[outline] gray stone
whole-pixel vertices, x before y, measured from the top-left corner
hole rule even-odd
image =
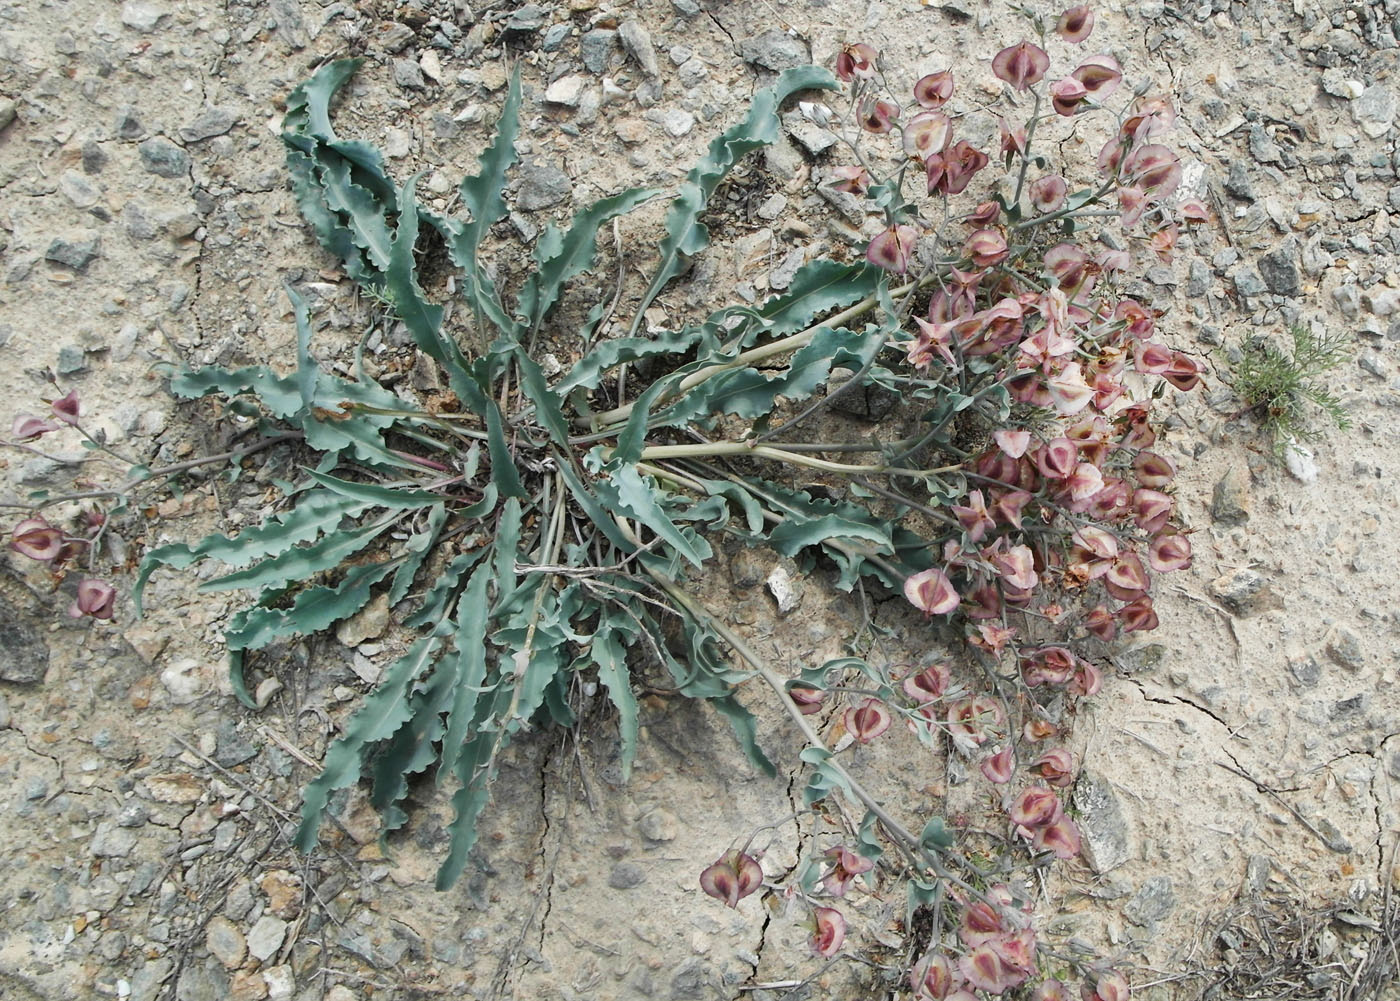
[[[1252,203],[1255,199],[1255,194],[1247,165],[1241,160],[1236,160],[1231,163],[1224,185],[1225,192],[1234,198]]]
[[[30,684],[42,680],[48,670],[50,654],[43,632],[32,623],[46,620],[32,612],[27,615],[5,598],[0,595],[0,681],[22,684]]]
[[[696,0],[672,0],[672,6],[682,17],[693,17],[699,14],[701,9]]]
[[[1361,299],[1367,310],[1374,315],[1381,318],[1386,318],[1400,312],[1400,288],[1391,288],[1383,286],[1376,286],[1367,290]]]
[[[0,131],[7,127],[16,119],[17,113],[16,105],[14,100],[9,98],[0,98]]]
[[[113,822],[103,821],[98,826],[89,847],[90,854],[98,858],[124,858],[130,855],[137,843],[139,837],[133,830],[120,827]]]
[[[1249,151],[1256,161],[1267,164],[1279,162],[1281,155],[1279,148],[1268,129],[1263,125],[1255,124],[1250,126],[1248,138]]]
[[[153,0],[128,0],[121,7],[121,21],[126,26],[143,33],[152,33],[164,18],[168,17],[170,12],[165,4],[153,2]]]
[[[144,825],[149,819],[149,811],[143,803],[133,800],[124,804],[117,814],[117,826],[125,828],[138,828]]]
[[[123,140],[132,141],[139,139],[144,135],[146,130],[138,118],[136,108],[127,105],[119,110],[114,123],[114,130],[119,138]]]
[[[82,270],[93,260],[99,256],[99,237],[95,231],[81,231],[52,239],[45,253],[45,260],[77,270]]]
[[[225,1001],[229,998],[230,984],[226,971],[214,961],[208,961],[200,964],[187,964],[181,971],[177,982],[175,994],[176,1001]]]
[[[1353,118],[1367,136],[1373,139],[1379,139],[1388,132],[1396,117],[1398,99],[1395,86],[1385,83],[1371,85],[1350,105]]]
[[[1312,822],[1327,848],[1336,853],[1345,855],[1354,852],[1354,846],[1327,816],[1317,816]]]
[[[1250,517],[1251,497],[1248,471],[1236,465],[1231,467],[1215,485],[1210,510],[1215,523],[1226,526],[1237,526],[1246,522]]]
[[[645,814],[639,822],[638,829],[642,836],[649,841],[656,842],[668,842],[673,840],[677,837],[679,830],[679,822],[674,814],[662,807],[657,807]]]
[[[1176,902],[1171,879],[1165,875],[1148,878],[1129,902],[1123,906],[1124,914],[1136,925],[1150,927],[1170,913],[1174,909]]]
[[[226,134],[238,120],[236,113],[231,109],[213,106],[208,106],[192,121],[179,129],[180,138],[188,143],[195,142]]]
[[[1296,262],[1296,247],[1290,239],[1268,253],[1259,258],[1258,266],[1261,277],[1269,290],[1275,294],[1290,297],[1297,297],[1301,292],[1301,280]]]
[[[246,944],[243,934],[231,920],[221,915],[217,915],[211,919],[206,927],[205,943],[210,953],[227,968],[232,969],[241,965],[246,955]]]
[[[130,979],[131,992],[130,1001],[156,1001],[165,980],[169,978],[174,968],[173,960],[162,957],[144,964]]]
[[[570,177],[559,167],[552,164],[533,162],[525,165],[521,170],[521,180],[516,199],[519,208],[526,211],[535,211],[556,205],[566,200],[573,193]]]
[[[784,128],[792,138],[812,155],[819,155],[838,143],[838,137],[832,132],[809,120],[799,112],[794,111],[784,115],[782,119]]]
[[[1329,634],[1325,643],[1325,650],[1329,658],[1339,666],[1351,671],[1360,671],[1365,665],[1365,658],[1358,637],[1345,627],[1336,627]]]
[[[799,39],[778,28],[772,28],[762,33],[740,41],[737,46],[740,56],[747,62],[775,72],[810,63],[810,55],[806,45]]]
[[[1269,595],[1266,579],[1257,571],[1247,568],[1238,568],[1223,575],[1212,582],[1210,586],[1211,593],[1227,610],[1239,615],[1246,615],[1252,612],[1262,610]]]
[[[679,108],[664,112],[660,117],[660,124],[670,138],[681,138],[690,132],[695,123],[695,116]]]
[[[230,768],[249,760],[257,755],[258,750],[238,732],[235,722],[231,719],[224,719],[216,730],[214,760],[223,767]]]
[[[128,236],[134,240],[148,240],[154,238],[158,231],[156,223],[152,218],[146,208],[134,202],[127,202],[122,212],[122,221]]]
[[[364,931],[353,931],[348,927],[343,929],[337,941],[338,945],[376,967],[381,969],[394,967],[407,951],[407,942],[394,936],[383,936],[383,941],[376,947],[369,933]]]
[[[187,177],[189,170],[189,156],[182,148],[167,138],[156,136],[142,142],[138,148],[143,167],[147,172],[171,179]]]
[[[58,184],[59,190],[75,207],[85,209],[90,208],[98,202],[101,196],[100,189],[88,179],[83,173],[73,170],[63,171],[60,176]]]
[[[704,997],[707,993],[706,987],[714,980],[708,964],[698,957],[691,957],[683,962],[675,969],[671,979],[670,996],[678,1001],[690,1001]]]
[[[9,728],[12,720],[11,711],[6,696],[0,692],[0,730],[4,730]]]
[[[55,366],[57,372],[61,377],[81,373],[87,369],[86,352],[80,345],[68,344],[60,348]]]
[[[1243,266],[1234,270],[1232,276],[1237,294],[1243,298],[1250,299],[1263,294],[1267,291],[1267,286],[1260,276],[1258,271],[1251,267]]]
[[[649,78],[657,78],[660,73],[660,65],[650,35],[636,20],[629,20],[619,25],[618,38],[623,48],[637,63]]]
[[[624,861],[616,864],[611,871],[608,878],[608,887],[615,889],[631,889],[641,885],[647,878],[645,870],[640,866],[634,863]]]
[[[507,20],[504,27],[506,31],[520,33],[537,31],[544,26],[548,19],[548,10],[532,3],[519,8],[513,12]]]
[[[1187,295],[1193,299],[1202,299],[1208,292],[1211,285],[1211,273],[1209,267],[1199,257],[1190,261],[1188,276],[1185,288]]]
[[[605,29],[593,29],[583,34],[580,39],[580,57],[585,67],[592,73],[601,74],[607,69],[610,58],[617,45],[617,31]]]
[[[1103,874],[1125,863],[1130,857],[1130,835],[1121,802],[1107,778],[1085,768],[1081,773],[1074,787],[1073,804],[1079,812],[1078,823],[1082,836],[1084,857],[1096,873]]]
[[[263,963],[276,954],[283,944],[288,923],[270,914],[263,914],[247,934],[246,940],[249,954]]]
[[[705,80],[709,72],[708,68],[700,58],[691,58],[678,67],[677,74],[682,85],[687,88],[692,88],[697,86]]]
[[[392,67],[392,75],[395,83],[403,89],[414,90],[424,90],[426,83],[420,64],[412,59],[394,59]]]
[[[541,48],[545,51],[555,51],[559,49],[572,32],[573,28],[572,24],[566,22],[552,25],[546,30],[541,43]]]
[[[1346,284],[1334,288],[1331,293],[1331,297],[1345,318],[1353,320],[1359,315],[1361,302],[1360,293],[1355,284]]]

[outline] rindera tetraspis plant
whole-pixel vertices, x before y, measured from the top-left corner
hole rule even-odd
[[[1092,56],[1047,86],[1046,24],[1030,13],[1041,42],[1009,45],[992,61],[1014,115],[1019,94],[1035,101],[1023,123],[1000,119],[1004,173],[996,193],[969,210],[955,202],[993,159],[956,134],[951,70],[920,78],[907,116],[864,43],[844,48],[836,74],[853,86],[845,132],[857,163],[836,169],[836,185],[862,196],[885,220],[859,263],[815,260],[766,303],[723,307],[696,324],[639,336],[647,307],[710,239],[703,218],[712,195],[740,158],[777,138],[779,104],[799,89],[834,89],[833,76],[813,67],[785,71],[709,149],[669,206],[655,271],[619,338],[602,338],[606,303],[593,302],[579,330],[560,329],[552,310],[593,262],[598,229],[657,193],[631,189],[579,210],[567,228],[547,227],[513,296],[495,284],[482,241],[502,216],[522,91],[512,80],[494,139],[459,189],[464,217],[441,217],[418,203],[412,180],[395,186],[373,147],[335,135],[329,103],[359,64],[332,62],[290,96],[284,134],[297,199],[321,242],[359,285],[393,307],[419,351],[438,365],[455,400],[429,410],[374,383],[322,373],[310,354],[310,312],[292,289],[298,335],[297,370],[199,368],[171,379],[179,396],[221,395],[257,412],[278,435],[299,434],[319,458],[288,491],[288,509],[255,529],[150,551],[137,578],[137,598],[153,570],[215,559],[231,568],[202,587],[256,592],[227,628],[234,690],[248,702],[243,657],[279,639],[326,629],[385,591],[416,639],[347,721],[305,794],[298,845],[312,848],[328,797],[368,773],[386,834],[402,825],[409,780],[432,767],[457,783],[450,845],[437,885],[450,886],[464,867],[502,748],[533,721],[573,722],[572,679],[595,673],[617,712],[624,775],[634,756],[639,721],[631,668],[661,664],[675,690],[723,713],[755,766],[773,772],[735,687],[755,677],[769,687],[804,737],[805,811],[859,809],[849,837],[791,873],[782,893],[809,910],[813,949],[833,956],[846,936],[838,898],[878,861],[903,877],[910,907],[932,911],[933,938],[911,944],[914,992],[937,999],[1017,989],[1038,973],[1028,899],[1002,854],[967,855],[939,815],[910,826],[867,791],[836,747],[876,741],[899,719],[927,744],[950,744],[998,788],[1008,838],[1038,862],[1077,854],[1080,834],[1056,792],[1074,779],[1068,750],[1031,746],[1060,733],[1043,708],[1055,691],[1082,698],[1099,690],[1100,670],[1065,643],[1155,628],[1151,577],[1191,565],[1190,542],[1173,519],[1172,463],[1153,450],[1152,392],[1135,399],[1136,381],[1191,389],[1200,366],[1156,340],[1155,313],[1120,292],[1134,248],[1169,257],[1177,235],[1172,202],[1181,167],[1158,138],[1175,118],[1169,101],[1135,94],[1115,112],[1107,106],[1123,75],[1111,55]],[[954,680],[948,664],[885,665],[854,657],[777,672],[684,586],[714,555],[709,539],[718,531],[805,563],[828,560],[842,589],[866,581],[898,591],[982,662],[984,686]],[[797,441],[796,432],[841,393],[873,386],[900,394],[918,430],[897,440]],[[1089,185],[1074,191],[1031,147],[1052,121],[1102,109],[1117,114]],[[425,230],[435,231],[453,266],[476,350],[468,354],[420,283],[416,253]],[[700,876],[704,891],[732,906],[765,883],[748,843],[728,850]],[[551,380],[529,350],[543,330],[573,365]],[[1054,28],[1070,44],[1089,37],[1093,14],[1076,6]],[[851,677],[862,700],[819,727],[809,717],[841,696]],[[1099,1001],[1126,998],[1118,973],[1086,969]],[[825,491],[793,487],[791,466],[822,482]],[[1102,251],[1079,243],[1111,224]],[[1201,205],[1180,206],[1188,222],[1204,217]],[[887,148],[871,150],[860,138],[888,137]],[[1033,780],[1012,794],[1018,771]]]
[[[1231,369],[1232,387],[1272,443],[1276,455],[1282,459],[1295,443],[1317,439],[1321,433],[1313,424],[1314,410],[1319,411],[1339,430],[1350,428],[1350,419],[1339,398],[1322,386],[1321,377],[1344,363],[1353,353],[1350,338],[1342,331],[1327,331],[1317,334],[1306,325],[1296,324],[1289,329],[1290,344],[1287,349],[1264,339],[1253,340],[1245,345],[1240,359]]]
[[[311,848],[329,795],[369,772],[386,833],[401,825],[409,779],[436,764],[438,781],[457,781],[450,848],[437,882],[449,887],[463,870],[501,749],[538,714],[570,725],[569,684],[578,672],[595,671],[618,713],[624,775],[634,756],[639,715],[627,659],[634,649],[666,666],[679,693],[707,701],[728,719],[754,765],[773,773],[733,687],[751,674],[728,663],[723,628],[676,584],[714,555],[704,532],[720,528],[790,556],[818,546],[839,562],[845,585],[868,573],[895,587],[928,562],[920,541],[864,508],[765,480],[664,472],[654,464],[677,446],[652,443],[671,428],[702,428],[725,414],[757,419],[824,386],[834,366],[866,367],[889,333],[877,323],[851,327],[890,296],[881,271],[823,260],[801,270],[786,293],[756,308],[731,306],[678,331],[592,342],[605,304],[595,304],[577,335],[585,349],[570,371],[551,385],[525,345],[545,323],[568,282],[592,265],[599,227],[657,194],[634,188],[587,206],[562,230],[549,226],[532,249],[532,269],[509,308],[489,275],[481,242],[502,216],[521,99],[519,80],[512,80],[494,140],[459,189],[465,218],[440,217],[418,204],[413,180],[394,186],[376,149],[334,133],[329,103],[360,63],[346,59],[324,67],[290,96],[283,135],[298,202],[325,247],[339,258],[346,274],[392,305],[420,350],[440,366],[460,410],[428,412],[368,380],[344,380],[320,370],[311,354],[308,307],[291,288],[298,333],[296,372],[210,367],[178,373],[170,386],[181,397],[217,395],[255,402],[267,422],[293,426],[320,458],[289,490],[289,508],[256,529],[150,550],[137,577],[137,603],[152,571],[215,559],[232,569],[202,584],[203,591],[250,590],[257,596],[226,628],[233,690],[250,704],[243,658],[279,639],[322,630],[362,609],[380,587],[419,637],[352,716],[305,794],[298,845]],[[671,204],[655,276],[635,309],[634,336],[645,308],[709,241],[702,216],[715,189],[742,156],[776,139],[779,102],[798,89],[833,87],[829,72],[811,67],[789,71],[756,96],[744,119],[714,140]],[[444,310],[422,292],[415,253],[424,226],[435,229],[445,243],[484,353],[470,359],[444,328]],[[658,361],[661,373],[632,404],[603,413],[593,410],[609,372]],[[685,656],[659,640],[663,614],[679,618]],[[754,452],[822,468],[805,454],[759,448]]]

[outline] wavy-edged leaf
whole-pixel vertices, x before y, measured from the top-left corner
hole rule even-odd
[[[510,686],[500,686],[490,691],[487,697],[478,701],[471,728],[475,735],[466,742],[457,758],[453,774],[462,785],[452,797],[455,816],[448,828],[450,839],[448,853],[438,872],[435,886],[438,891],[449,889],[459,878],[477,838],[476,820],[489,799],[489,784],[494,775],[496,758],[509,741],[509,735],[486,725],[506,711],[511,700]]]
[[[428,506],[441,502],[443,498],[436,493],[403,487],[396,487],[349,481],[311,470],[309,475],[318,483],[329,490],[368,506],[375,506],[398,510],[410,509]]]
[[[504,498],[524,498],[529,496],[521,481],[505,437],[503,423],[500,412],[493,400],[487,400],[485,415],[487,435],[488,452],[491,462],[491,478]]]
[[[182,570],[207,557],[234,567],[242,567],[314,539],[338,526],[342,519],[360,514],[367,506],[364,502],[323,489],[306,492],[293,508],[255,527],[244,529],[236,538],[213,533],[194,545],[175,543],[147,551],[139,570],[134,589],[134,599],[138,616],[142,613],[142,593],[150,575],[159,565]]]
[[[888,525],[873,525],[867,521],[855,521],[831,513],[810,519],[792,516],[773,529],[769,536],[769,545],[782,555],[792,556],[807,546],[820,545],[834,539],[855,539],[870,543],[875,552],[886,554],[894,552]]]
[[[516,353],[516,361],[521,377],[521,387],[528,399],[534,404],[536,417],[558,447],[562,449],[569,448],[570,431],[562,410],[562,404],[558,395],[550,389],[540,366],[523,351],[519,349]]]
[[[666,217],[667,235],[661,245],[661,259],[654,277],[636,309],[636,317],[628,336],[635,336],[646,309],[669,281],[681,273],[687,260],[704,249],[709,243],[709,230],[700,219],[713,193],[732,168],[746,155],[775,141],[779,134],[778,106],[793,92],[805,89],[836,89],[838,83],[828,71],[814,66],[785,69],[773,85],[755,93],[745,118],[712,141],[705,156],[688,174]]]
[[[420,691],[415,691],[409,698],[409,718],[373,756],[371,764],[372,787],[370,802],[382,818],[379,842],[382,849],[389,833],[401,827],[408,816],[397,804],[408,794],[409,777],[425,770],[440,757],[436,744],[445,732],[442,717],[452,699],[460,677],[457,659],[444,655],[438,657]]]
[[[757,723],[752,713],[732,695],[711,699],[710,703],[730,724],[748,760],[767,777],[774,777],[777,773],[776,767],[757,744]]]
[[[489,550],[484,547],[455,555],[436,577],[421,602],[418,610],[403,621],[406,628],[417,629],[437,621],[446,613],[462,576],[488,555]]]
[[[886,273],[862,261],[856,264],[846,264],[823,258],[808,263],[799,269],[787,289],[752,309],[747,322],[739,325],[732,331],[742,346],[750,346],[760,334],[775,338],[796,333],[809,327],[819,317],[852,305],[876,293]]]
[[[550,223],[536,242],[533,255],[536,267],[521,290],[517,308],[531,327],[541,322],[556,302],[564,284],[591,267],[595,256],[597,234],[602,225],[660,194],[657,189],[633,188],[616,195],[598,200],[575,214],[566,234]]]
[[[229,650],[259,649],[279,638],[316,633],[356,613],[369,602],[371,586],[386,577],[393,567],[389,562],[352,568],[339,584],[311,587],[297,594],[290,608],[284,609],[266,607],[260,604],[234,614],[224,635]]]
[[[385,532],[393,522],[393,518],[383,518],[352,531],[329,533],[313,545],[292,548],[250,567],[206,581],[199,586],[201,593],[242,589],[263,589],[282,586],[291,582],[305,580],[341,565],[346,559],[363,549]]]
[[[323,195],[327,206],[338,215],[350,233],[355,245],[361,249],[374,269],[383,273],[389,266],[392,241],[387,216],[396,208],[392,203],[386,204],[375,193],[358,183],[353,177],[350,162],[338,156],[322,157],[320,173]]]
[[[599,680],[606,688],[610,700],[618,713],[618,727],[621,746],[621,772],[624,783],[629,777],[635,756],[639,727],[639,706],[631,685],[631,680],[626,661],[626,647],[635,636],[637,627],[630,619],[613,609],[604,609],[600,614],[600,621],[590,643],[588,659],[596,667]]]
[[[703,332],[699,326],[691,326],[679,331],[661,331],[653,338],[628,337],[605,341],[596,346],[576,363],[571,371],[555,387],[557,392],[564,394],[576,388],[593,389],[599,385],[605,373],[621,364],[637,362],[652,357],[685,353],[702,340]]]
[[[446,504],[439,503],[430,509],[427,521],[422,530],[413,534],[405,543],[405,552],[392,580],[388,594],[390,607],[398,604],[407,594],[422,564],[431,552],[445,522],[447,513]]]
[[[825,385],[833,367],[847,367],[858,370],[877,352],[882,343],[878,328],[872,326],[858,334],[845,328],[819,328],[811,340],[794,354],[787,367],[770,374],[751,368],[736,369],[718,374],[690,390],[683,399],[665,410],[659,421],[665,424],[680,424],[710,415],[729,414],[751,419],[770,414],[776,406],[779,396],[793,402],[806,399]]]
[[[454,658],[458,665],[458,682],[449,711],[446,732],[443,741],[443,767],[437,778],[439,786],[446,775],[456,772],[458,758],[465,746],[476,712],[478,697],[486,678],[486,632],[490,609],[487,597],[487,586],[492,576],[492,567],[485,563],[475,571],[457,604],[454,620]]]
[[[598,496],[618,514],[638,520],[663,540],[677,553],[697,568],[713,554],[710,545],[692,531],[675,526],[658,501],[655,483],[643,477],[633,465],[609,464],[604,475],[594,483]]]
[[[367,696],[348,721],[342,734],[327,750],[320,774],[304,789],[300,823],[295,842],[300,851],[309,851],[316,845],[321,817],[331,793],[354,783],[360,776],[367,748],[376,742],[389,739],[410,717],[407,698],[409,687],[438,655],[442,641],[437,635],[429,635],[418,640],[406,655],[390,666],[378,688]]]
[[[319,367],[310,352],[310,344],[312,333],[309,310],[304,300],[290,284],[284,284],[284,290],[292,304],[297,334],[297,363],[296,380],[304,411],[309,412],[315,399],[320,375]]]
[[[177,373],[170,379],[170,389],[174,395],[188,399],[197,398],[214,393],[230,397],[251,393],[256,395],[272,416],[283,419],[289,418],[298,413],[302,406],[300,390],[295,378],[278,376],[265,366],[254,366],[233,370],[226,369],[216,366],[207,366]]]
[[[362,285],[374,285],[378,279],[376,273],[368,267],[350,229],[341,223],[340,217],[327,205],[318,172],[318,162],[305,150],[314,149],[314,141],[285,133],[283,137],[286,145],[286,162],[292,181],[293,192],[302,215],[311,225],[322,247],[340,261],[347,275]]]

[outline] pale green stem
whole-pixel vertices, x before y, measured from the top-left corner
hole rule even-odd
[[[833,473],[846,475],[875,474],[921,476],[957,470],[961,466],[949,466],[923,470],[872,464],[843,464],[817,458],[812,456],[773,447],[742,442],[718,442],[712,443],[648,446],[642,450],[640,459],[701,458],[721,456],[747,455],[781,461]]]

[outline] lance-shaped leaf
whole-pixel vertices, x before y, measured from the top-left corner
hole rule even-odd
[[[819,259],[806,264],[797,271],[788,288],[747,313],[744,321],[730,332],[744,347],[752,344],[760,334],[775,338],[796,333],[812,325],[817,318],[852,305],[874,294],[881,285],[883,272],[863,261],[856,264],[844,264],[828,259]]]
[[[636,336],[646,309],[669,281],[682,272],[688,259],[703,250],[709,244],[709,231],[701,219],[711,196],[732,168],[746,155],[775,141],[779,134],[778,106],[793,92],[804,89],[835,89],[838,83],[826,70],[812,66],[786,69],[774,84],[755,93],[745,118],[712,141],[704,158],[689,173],[666,218],[667,235],[661,246],[661,262],[638,307],[628,336]]]
[[[452,798],[455,816],[448,828],[450,839],[448,853],[437,874],[436,889],[443,890],[450,888],[460,876],[478,836],[476,821],[489,798],[489,784],[495,773],[497,757],[509,742],[509,735],[494,723],[508,710],[512,695],[512,686],[500,684],[478,701],[470,730],[474,735],[466,742],[456,760],[453,776],[462,784]]]
[[[327,750],[320,774],[304,789],[300,823],[295,842],[300,851],[309,851],[316,843],[321,817],[331,793],[354,783],[360,776],[366,751],[374,743],[389,739],[410,717],[407,698],[409,687],[439,653],[442,641],[438,636],[430,635],[419,639],[409,651],[389,668],[378,688],[368,696],[347,722],[344,732]]]
[[[422,530],[414,533],[406,542],[402,559],[390,585],[389,596],[389,606],[397,605],[407,594],[412,585],[414,579],[437,540],[447,516],[447,505],[439,503],[430,510],[427,521]]]
[[[144,588],[151,573],[159,566],[182,570],[207,557],[235,567],[246,566],[262,558],[283,552],[333,529],[345,518],[362,512],[368,506],[363,501],[321,489],[305,493],[294,508],[255,527],[246,529],[234,538],[214,533],[193,546],[177,543],[150,550],[143,559],[134,588],[134,599],[139,616]]]
[[[231,651],[262,648],[276,639],[319,632],[333,624],[358,612],[369,600],[371,586],[387,576],[393,568],[392,564],[384,563],[352,568],[338,585],[310,587],[297,594],[289,609],[272,608],[259,604],[234,615],[225,634],[226,644]],[[265,594],[261,601],[282,596],[275,590],[270,594]]]
[[[612,219],[629,211],[659,194],[656,189],[633,188],[613,196],[599,200],[575,214],[566,234],[550,224],[536,242],[533,254],[535,269],[521,290],[517,308],[529,325],[533,327],[542,321],[556,302],[564,284],[588,269],[592,265],[596,250],[596,240],[599,229]]]
[[[596,667],[599,680],[606,688],[611,702],[617,711],[621,754],[620,766],[624,783],[629,778],[635,754],[639,727],[639,706],[631,685],[630,673],[626,663],[626,648],[635,639],[637,627],[627,616],[615,607],[609,606],[600,611],[599,625],[591,640],[587,659]]]
[[[333,531],[312,545],[292,548],[250,567],[206,581],[198,589],[203,592],[248,589],[278,588],[290,582],[310,579],[315,575],[335,568],[348,558],[363,549],[385,532],[394,521],[394,517],[385,517],[352,531]]]
[[[429,506],[441,502],[442,496],[432,492],[407,488],[349,481],[312,470],[309,474],[316,482],[335,493],[367,505],[399,510]]]
[[[678,554],[698,568],[712,554],[709,545],[692,530],[676,526],[666,514],[657,498],[657,488],[651,480],[645,480],[633,465],[608,464],[605,477],[600,477],[594,484],[597,494],[616,514],[638,520],[663,540]]]
[[[300,389],[295,378],[278,376],[265,366],[255,366],[232,370],[214,366],[205,366],[197,369],[182,371],[172,376],[170,383],[171,393],[186,399],[197,398],[215,393],[228,397],[233,397],[253,392],[273,417],[285,419],[297,414],[302,406]]]

